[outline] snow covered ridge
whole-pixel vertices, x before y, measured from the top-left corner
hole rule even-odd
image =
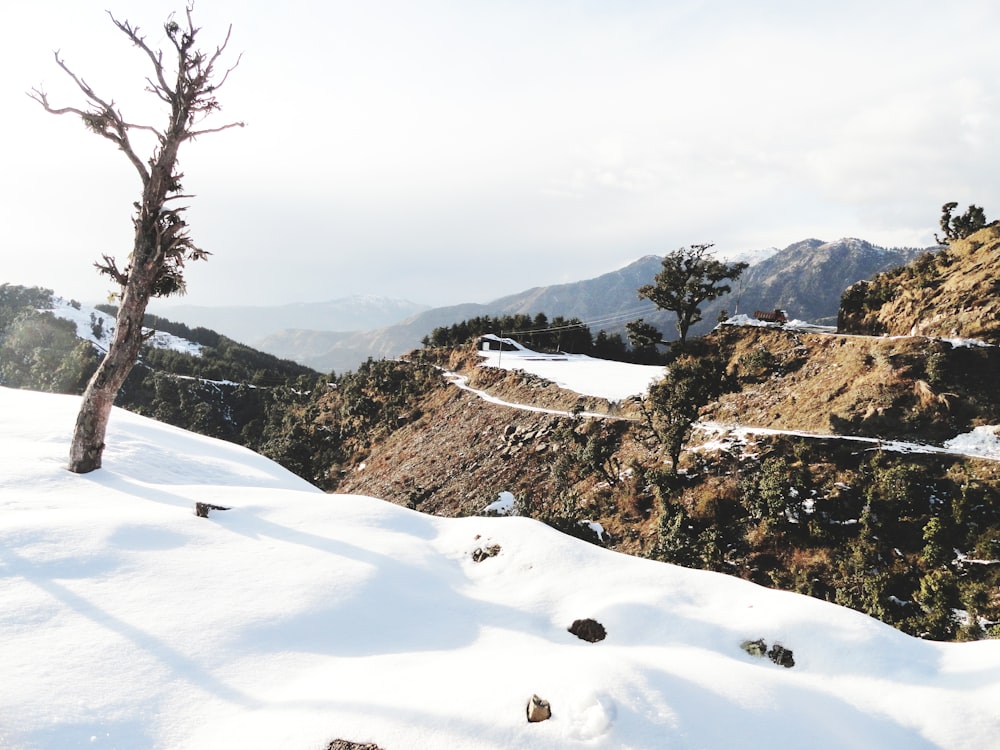
[[[589,545],[522,517],[440,519],[367,497],[325,495],[274,463],[232,444],[203,437],[114,409],[103,470],[82,477],[65,471],[65,456],[79,398],[0,388],[0,451],[5,457],[0,490],[0,748],[322,748],[338,737],[394,749],[533,750],[649,748],[903,748],[973,750],[995,747],[1000,731],[1000,641],[945,644],[917,640],[856,612],[808,597],[764,588],[732,577],[634,558]],[[792,669],[750,655],[740,645],[759,640],[795,651]],[[578,639],[567,628],[582,618],[594,618],[607,632],[598,644]],[[534,693],[551,704],[552,717],[538,725],[526,722],[525,708]],[[199,519],[193,511],[196,501],[230,508]]]
[[[644,396],[650,386],[664,376],[665,368],[661,366],[639,365],[595,358],[585,355],[560,353],[549,354],[532,351],[512,339],[489,336],[485,338],[514,347],[514,351],[483,350],[479,352],[483,366],[528,372],[551,381],[560,387],[584,395],[598,397],[613,402],[621,401],[633,396]]]
[[[57,317],[71,321],[76,325],[78,337],[93,344],[102,351],[107,351],[115,325],[115,317],[94,308],[88,307],[53,295],[51,308],[40,312],[50,312]],[[147,340],[147,344],[155,348],[172,350],[197,356],[201,354],[202,346],[183,338],[162,331],[158,331]]]

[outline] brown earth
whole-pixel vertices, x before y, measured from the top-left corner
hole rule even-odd
[[[453,355],[449,364],[465,370],[472,385],[507,401],[566,411],[577,409],[612,414],[618,419],[602,420],[538,413],[492,404],[456,387],[434,390],[418,408],[422,416],[398,429],[347,470],[336,492],[368,494],[437,515],[461,516],[479,513],[503,491],[513,492],[524,513],[547,518],[587,518],[601,522],[623,552],[647,551],[655,534],[654,494],[627,469],[664,467],[664,461],[644,424],[637,400],[615,405],[596,399],[583,399],[533,375],[475,366],[476,356]],[[1000,365],[1000,350],[989,348],[965,349],[922,338],[880,338],[797,332],[778,327],[721,327],[701,344],[718,348],[728,363],[731,391],[702,410],[702,420],[769,428],[939,443],[978,424],[1000,424],[1000,410],[992,394],[992,375]],[[597,431],[616,432],[617,450],[607,472],[615,481],[580,467],[583,443]],[[682,458],[682,466],[695,466],[705,457],[689,450]],[[688,447],[694,449],[710,436],[696,430]]]

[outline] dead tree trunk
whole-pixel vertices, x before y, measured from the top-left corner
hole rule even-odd
[[[101,467],[108,418],[118,392],[137,360],[144,338],[142,323],[150,298],[184,292],[183,268],[186,261],[206,258],[208,253],[193,244],[182,216],[183,207],[169,207],[167,202],[183,197],[177,160],[180,144],[201,135],[244,125],[240,121],[213,128],[200,128],[200,121],[220,107],[215,95],[235,66],[216,77],[214,67],[229,41],[229,34],[211,55],[196,49],[194,43],[199,30],[192,23],[192,6],[188,6],[185,26],[170,19],[163,25],[176,57],[175,79],[168,79],[163,52],[152,50],[131,24],[111,18],[116,27],[149,57],[154,73],[147,80],[147,89],[169,107],[167,128],[127,122],[113,104],[99,97],[85,81],[72,72],[56,52],[55,61],[73,80],[86,97],[87,108],[52,108],[44,91],[35,88],[28,94],[52,114],[77,114],[88,129],[114,142],[136,168],[142,183],[142,198],[136,205],[134,244],[127,264],[123,269],[107,254],[96,266],[100,272],[109,276],[120,286],[118,320],[108,351],[85,390],[70,450],[69,470],[82,474]],[[144,162],[137,154],[129,137],[132,130],[151,132],[157,141],[151,156]]]

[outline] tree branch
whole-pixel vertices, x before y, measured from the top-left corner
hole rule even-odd
[[[46,94],[40,89],[34,88],[27,94],[40,103],[47,112],[54,114],[78,114],[89,129],[115,143],[126,155],[138,171],[144,185],[150,178],[145,166],[132,147],[128,134],[129,129],[148,130],[160,136],[159,132],[151,126],[129,123],[124,120],[120,112],[115,109],[113,102],[107,102],[97,95],[93,88],[71,70],[61,57],[58,50],[53,53],[56,63],[74,82],[93,106],[92,110],[86,111],[73,107],[55,108],[50,105]]]
[[[106,11],[116,27],[128,36],[135,46],[143,50],[151,60],[160,86],[163,91],[173,94],[163,74],[162,51],[154,52],[145,42],[145,38],[139,35],[139,26],[133,27],[127,20],[121,21],[115,18],[111,11]],[[162,94],[154,89],[155,93],[163,98]],[[164,100],[169,102],[169,98]]]
[[[238,121],[222,126],[214,128],[210,128],[197,131],[191,131],[186,135],[186,139],[194,139],[202,135],[219,132],[236,127],[242,128],[246,126],[246,123],[242,121]]]

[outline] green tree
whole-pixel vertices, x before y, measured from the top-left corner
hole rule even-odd
[[[698,536],[683,506],[666,502],[658,520],[657,539],[651,556],[655,559],[679,565],[694,566],[698,564]]]
[[[227,45],[229,36],[213,52],[205,53],[194,46],[200,30],[194,26],[189,5],[184,25],[169,17],[163,27],[175,65],[166,64],[163,51],[151,49],[137,27],[110,16],[115,26],[147,57],[152,69],[146,80],[146,90],[169,110],[165,127],[139,124],[126,119],[113,100],[101,96],[55,52],[55,62],[72,80],[83,95],[84,107],[53,107],[43,89],[34,87],[28,94],[49,113],[77,115],[88,130],[112,142],[126,156],[139,175],[142,189],[134,217],[134,243],[127,264],[120,268],[114,258],[106,254],[96,267],[120,286],[120,303],[115,330],[106,355],[87,386],[78,414],[70,452],[69,470],[82,474],[100,468],[108,419],[116,396],[136,362],[144,339],[142,321],[150,298],[184,292],[184,263],[205,258],[207,253],[195,245],[189,235],[182,208],[170,202],[184,197],[177,157],[182,144],[203,135],[242,125],[239,121],[213,128],[203,127],[204,119],[221,108],[216,95],[235,65],[219,75],[216,66]],[[149,158],[143,159],[132,140],[135,132],[152,134],[155,145]]]
[[[671,461],[671,472],[676,475],[680,454],[701,408],[722,392],[724,380],[724,366],[719,358],[712,356],[696,357],[683,354],[670,365],[664,378],[651,386],[643,409],[647,423],[664,447]]]
[[[657,352],[656,345],[662,342],[663,336],[656,327],[641,318],[626,323],[626,332],[629,343],[632,348],[635,359],[640,362],[647,363],[655,362],[657,358]]]
[[[964,238],[985,227],[987,222],[983,208],[975,205],[970,205],[964,214],[957,216],[952,216],[952,212],[957,208],[958,202],[949,202],[943,205],[940,225],[944,236],[935,235],[935,240],[940,244],[944,245],[949,244],[951,240]]]
[[[606,331],[600,330],[594,339],[591,352],[596,357],[604,359],[621,361],[625,359],[627,354],[627,348],[625,343],[620,334],[616,332],[610,334]]]
[[[922,534],[925,544],[921,552],[921,556],[925,565],[929,568],[937,568],[946,566],[951,560],[953,556],[948,546],[946,530],[940,518],[932,516],[923,527]]]
[[[658,308],[674,312],[677,317],[677,327],[682,347],[685,343],[690,326],[702,319],[700,305],[705,302],[713,300],[729,292],[732,288],[724,282],[737,279],[749,265],[743,262],[730,264],[718,260],[708,252],[713,244],[700,244],[674,251],[663,258],[662,269],[654,278],[655,283],[642,286],[638,291],[639,296],[654,302]]]
[[[923,611],[923,624],[926,636],[934,640],[950,640],[955,637],[959,624],[955,611],[960,605],[957,580],[953,572],[947,569],[934,569],[921,578],[916,598]]]

